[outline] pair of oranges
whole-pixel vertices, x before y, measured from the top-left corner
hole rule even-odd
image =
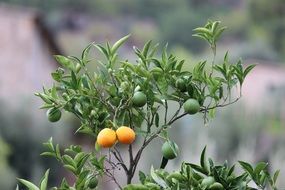
[[[116,143],[117,139],[120,143],[125,144],[132,144],[135,139],[135,134],[134,130],[129,127],[125,126],[121,126],[115,131],[109,128],[106,128],[100,131],[97,137],[97,141],[98,145],[104,148],[109,148],[113,146]]]

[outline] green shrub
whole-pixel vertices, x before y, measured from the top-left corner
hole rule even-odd
[[[59,113],[64,111],[72,113],[81,121],[81,126],[75,131],[93,137],[95,142],[98,136],[98,143],[94,143],[96,147],[90,152],[84,151],[80,145],[71,145],[63,151],[58,144],[54,144],[52,138],[44,144],[46,151],[41,155],[54,157],[70,172],[75,175],[75,184],[68,184],[64,178],[59,187],[52,188],[62,190],[75,189],[79,190],[98,188],[97,183],[103,176],[113,181],[119,189],[218,189],[225,188],[233,189],[237,188],[250,189],[248,185],[249,180],[253,180],[260,188],[265,188],[268,181],[274,189],[278,171],[273,180],[265,169],[266,164],[260,164],[253,170],[251,166],[244,162],[239,162],[246,171],[241,177],[234,173],[233,167],[229,168],[227,165],[217,166],[211,160],[207,161],[205,155],[205,148],[202,153],[200,166],[188,163],[183,163],[180,171],[171,174],[162,169],[156,170],[152,168],[149,176],[140,172],[141,184],[132,184],[132,180],[138,169],[137,167],[145,148],[156,138],[160,138],[167,143],[163,148],[161,168],[165,167],[170,159],[174,159],[179,152],[178,146],[169,138],[168,131],[176,121],[187,115],[201,114],[206,125],[210,117],[214,117],[216,108],[224,107],[237,102],[241,96],[241,89],[245,78],[255,65],[244,68],[241,61],[231,64],[227,52],[222,63],[217,65],[215,61],[217,40],[225,29],[218,21],[210,21],[203,27],[196,28],[193,35],[207,41],[213,53],[213,59],[209,61],[205,60],[198,62],[191,72],[183,69],[184,60],[178,60],[175,55],[167,53],[167,44],[158,55],[158,45],[148,41],[141,50],[134,46],[134,54],[138,57],[135,63],[119,58],[117,51],[130,36],[125,36],[113,45],[108,43],[104,46],[93,43],[83,50],[81,57],[56,55],[55,58],[62,67],[57,69],[52,75],[55,82],[52,88],[43,88],[43,92],[35,94],[44,101],[42,109],[57,110],[57,118],[50,120],[54,122],[60,118]],[[40,188],[25,180],[20,179],[21,183],[33,190],[39,189],[43,190],[47,189],[48,170],[40,183]],[[89,55],[92,48],[96,49],[104,56],[106,60],[92,60]],[[125,172],[127,186],[120,184],[116,172],[121,169]],[[122,141],[128,149],[129,158],[123,157],[123,152],[117,146]],[[96,70],[89,70],[88,66],[93,61],[96,66]],[[126,126],[117,134],[119,142],[116,142],[116,130],[122,126]],[[239,89],[239,93],[232,95],[233,87]],[[170,103],[176,103],[176,107],[169,107]],[[133,143],[135,137],[142,140]],[[52,112],[48,111],[48,118]],[[102,149],[108,148],[107,152]],[[206,64],[210,65],[205,69]]]

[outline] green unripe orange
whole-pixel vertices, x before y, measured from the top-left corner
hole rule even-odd
[[[199,112],[200,108],[200,106],[199,102],[195,99],[189,99],[184,103],[183,108],[184,106],[184,111],[189,114],[197,114],[195,113]]]
[[[134,106],[138,107],[142,107],[146,104],[147,100],[147,96],[142,92],[138,91],[139,92],[135,92],[132,98],[132,102]]]
[[[94,178],[91,178],[88,184],[88,187],[91,189],[93,189],[97,187],[98,183],[98,179],[96,177],[92,177]]]
[[[214,178],[210,176],[211,177],[207,177],[203,179],[201,184],[203,188],[204,187],[208,187],[214,184],[215,183],[215,179]]]
[[[52,108],[48,110],[47,113],[48,120],[51,122],[56,122],[60,120],[61,116],[61,111],[57,108]]]
[[[176,88],[177,88],[182,92],[186,92],[187,90],[185,81],[181,78],[177,80],[175,84]]]
[[[173,159],[177,157],[179,149],[178,145],[176,143],[168,141],[167,141],[163,144],[162,149],[162,151],[163,157],[170,160],[171,159]]]
[[[211,190],[223,190],[224,188],[222,184],[220,183],[216,182],[212,184],[209,188]]]

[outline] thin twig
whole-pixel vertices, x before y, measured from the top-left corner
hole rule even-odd
[[[233,104],[238,101],[241,97],[236,98],[234,101],[224,104],[219,104],[212,107],[206,108],[199,110],[202,112],[217,108],[218,107],[223,107]]]
[[[120,164],[126,173],[128,170],[124,162],[120,157],[121,156],[117,156],[119,155],[114,151],[112,151],[112,153],[118,162],[119,166]]]
[[[169,101],[165,100],[165,111],[164,120],[164,124],[165,126],[167,122],[168,112],[168,102]]]
[[[116,179],[115,175],[113,174],[115,173],[111,173],[109,170],[105,170],[105,174],[110,178],[111,178],[112,182],[113,180],[114,182],[118,187],[120,190],[122,190],[123,189]]]

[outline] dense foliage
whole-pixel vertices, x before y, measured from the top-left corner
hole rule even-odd
[[[208,18],[216,19],[217,18],[228,24],[232,28],[227,34],[227,42],[223,45],[228,45],[228,41],[232,41],[237,50],[233,52],[233,56],[242,57],[275,61],[284,61],[284,41],[284,13],[283,0],[274,0],[270,1],[264,0],[243,0],[231,1],[223,0],[215,1],[207,0],[203,1],[191,0],[182,0],[178,1],[164,0],[155,0],[157,1],[146,0],[142,1],[138,0],[87,0],[83,1],[69,0],[63,0],[59,1],[55,0],[44,1],[38,0],[0,0],[3,2],[37,8],[45,14],[49,24],[61,36],[61,29],[65,27],[69,29],[84,28],[83,37],[70,42],[67,36],[60,42],[67,45],[62,46],[65,51],[76,52],[83,46],[78,46],[78,42],[85,40],[90,41],[94,39],[93,33],[96,32],[95,36],[106,35],[104,30],[96,30],[98,27],[98,22],[92,22],[95,20],[106,23],[101,27],[112,27],[117,22],[123,22],[126,18],[129,21],[115,27],[114,31],[115,35],[129,31],[134,34],[132,40],[140,41],[151,38],[161,41],[168,41],[172,48],[185,48],[188,52],[192,53],[196,56],[204,52],[205,46],[197,40],[192,38],[188,38],[189,30],[202,24]],[[151,29],[147,29],[147,33],[136,28],[141,22],[145,22],[149,25],[151,25]],[[80,15],[83,16],[85,21],[86,15],[93,17],[88,21],[81,22],[81,19],[73,19]],[[88,25],[96,25],[96,27],[88,27]],[[94,37],[96,39],[100,39],[100,37]]]
[[[140,172],[140,178],[141,184],[132,184],[127,186],[124,190],[132,190],[136,189],[143,190],[150,190],[148,189],[157,190],[163,189],[176,190],[220,190],[224,189],[229,190],[243,190],[266,189],[270,184],[270,188],[275,190],[277,189],[275,185],[280,171],[276,171],[273,176],[270,175],[267,168],[267,163],[262,162],[258,163],[255,167],[250,165],[251,164],[241,161],[239,163],[242,168],[243,168],[244,172],[238,175],[235,171],[235,165],[229,166],[227,162],[221,165],[215,164],[211,158],[207,159],[206,156],[206,148],[204,148],[201,155],[200,164],[198,165],[191,163],[182,163],[180,170],[169,173],[169,172],[163,169],[159,169],[155,170],[152,167],[149,175],[145,175],[144,173]]]
[[[58,144],[53,144],[52,137],[45,145],[46,151],[41,155],[54,157],[70,172],[74,174],[76,180],[74,184],[68,184],[64,178],[60,186],[54,189],[66,190],[71,189],[92,189],[97,188],[98,178],[106,177],[113,181],[119,189],[251,189],[248,184],[252,180],[261,188],[265,188],[268,181],[274,189],[278,171],[272,179],[265,169],[267,165],[263,163],[258,164],[255,169],[245,162],[239,162],[247,172],[240,175],[234,174],[233,167],[229,168],[226,164],[222,166],[215,166],[212,160],[205,160],[205,149],[202,153],[200,166],[184,162],[179,173],[168,173],[164,169],[168,161],[175,158],[179,152],[178,145],[169,139],[168,130],[174,122],[187,115],[201,114],[206,125],[210,117],[214,117],[216,108],[227,106],[234,103],[240,99],[243,82],[248,73],[253,69],[254,64],[244,68],[241,60],[236,63],[230,63],[229,56],[226,52],[223,61],[220,65],[215,63],[217,41],[222,33],[226,28],[221,26],[219,21],[210,21],[203,27],[196,28],[193,35],[207,41],[213,53],[213,59],[209,61],[205,60],[196,63],[192,71],[183,70],[184,60],[178,60],[175,56],[167,53],[167,44],[159,53],[158,44],[154,44],[149,40],[141,50],[134,46],[135,62],[119,57],[118,50],[130,36],[125,36],[113,45],[108,43],[104,46],[93,43],[83,50],[81,57],[56,55],[55,58],[61,66],[51,75],[55,82],[52,88],[43,88],[43,92],[35,94],[44,101],[42,109],[48,109],[47,116],[52,123],[60,120],[63,110],[72,113],[81,121],[81,126],[75,131],[93,137],[96,143],[93,152],[85,152],[80,145],[71,145],[63,151]],[[162,161],[160,170],[152,169],[149,176],[139,172],[142,184],[138,185],[132,184],[132,179],[136,173],[138,164],[144,149],[156,138],[162,138],[165,142],[162,148]],[[48,170],[39,187],[21,178],[20,181],[30,189],[34,190],[47,188]],[[118,181],[116,172],[121,169],[126,173],[126,184],[130,184],[125,187]],[[129,158],[124,158],[116,143],[126,144],[128,148]],[[93,47],[101,53],[103,60],[89,58]],[[88,64],[96,64],[96,70],[92,71],[88,68]],[[206,186],[205,179],[214,183]],[[169,103],[175,103],[176,107],[172,106],[170,111]],[[135,138],[139,139],[133,144]],[[108,148],[107,152],[102,150]]]

